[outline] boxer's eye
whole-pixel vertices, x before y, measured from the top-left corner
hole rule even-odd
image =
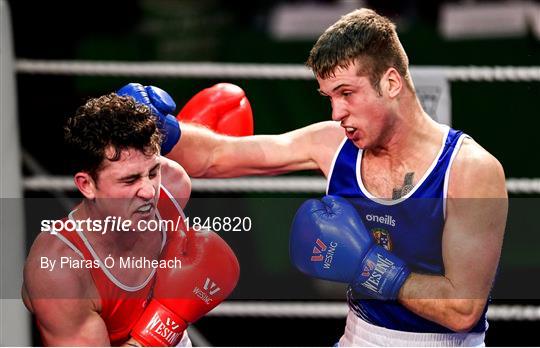
[[[124,178],[120,180],[120,182],[129,185],[134,183],[140,178],[137,176],[133,176],[125,178]]]

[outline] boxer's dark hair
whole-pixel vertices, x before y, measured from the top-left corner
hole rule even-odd
[[[157,126],[155,118],[148,107],[136,102],[132,97],[119,95],[113,93],[99,97],[91,99],[77,109],[76,113],[68,119],[64,128],[64,139],[69,148],[74,171],[81,171],[89,173],[96,182],[108,148],[112,148],[114,152],[112,157],[106,157],[111,161],[116,161],[120,159],[121,151],[129,148],[133,148],[142,152],[147,155],[152,155],[159,152],[162,138]]]

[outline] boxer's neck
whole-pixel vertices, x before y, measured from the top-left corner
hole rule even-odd
[[[82,225],[83,229],[82,232],[91,244],[97,248],[103,247],[122,253],[131,251],[137,249],[139,245],[143,244],[148,245],[150,241],[156,238],[160,239],[161,232],[145,232],[133,231],[130,229],[125,231],[118,227],[123,220],[117,217],[113,220],[110,218],[106,224],[107,216],[102,216],[102,214],[96,214],[89,206],[85,199],[73,213],[74,220],[99,220],[101,225],[100,229],[89,230],[85,228],[85,224]]]

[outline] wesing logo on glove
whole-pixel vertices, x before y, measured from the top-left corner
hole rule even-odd
[[[207,277],[202,289],[196,286],[193,290],[193,293],[197,296],[204,302],[208,304],[214,300],[210,297],[212,296],[219,292],[221,289],[219,286],[208,277]]]
[[[323,268],[327,269],[330,268],[336,248],[338,244],[337,242],[330,242],[330,247],[328,248],[326,244],[317,237],[316,244],[313,248],[311,259],[312,262],[320,262],[324,260]],[[324,256],[321,254],[326,251],[327,251],[326,255]]]
[[[362,274],[363,277],[369,277],[372,271],[375,267],[375,265],[371,260],[367,260],[367,261],[364,267]]]
[[[313,249],[313,254],[315,254],[311,256],[311,261],[317,262],[323,260],[323,255],[320,254],[325,251],[326,251],[327,247],[320,239],[317,239],[316,242],[317,246],[314,246]]]
[[[362,273],[362,276],[368,279],[361,283],[365,287],[370,290],[376,293],[381,293],[381,286],[384,286],[384,281],[381,285],[381,280],[384,279],[385,274],[394,266],[394,262],[384,256],[384,255],[377,253],[376,256],[377,258],[375,263],[373,260],[367,260]]]
[[[164,323],[161,318],[159,313],[155,313],[151,320],[148,324],[145,329],[151,333],[154,337],[156,335],[162,338],[168,342],[175,342],[179,337],[182,332],[175,332],[180,326],[170,318],[168,316]]]

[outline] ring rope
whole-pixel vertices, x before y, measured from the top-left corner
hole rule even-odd
[[[289,176],[280,178],[276,177],[248,177],[229,179],[192,179],[192,187],[193,191],[202,192],[259,192],[282,193],[325,193],[327,183],[325,179],[321,177],[307,177]],[[24,189],[30,191],[44,191],[51,190],[72,191],[76,189],[73,178],[69,176],[57,176],[38,175],[24,178]],[[535,194],[540,193],[540,178],[508,178],[506,182],[507,189],[509,193],[516,193]]]
[[[307,318],[317,318],[340,319],[345,318],[348,312],[348,306],[346,302],[283,302],[245,301],[238,302],[226,301],[207,314],[208,316],[241,317]],[[540,307],[529,305],[489,305],[487,314],[488,319],[501,321],[520,320],[536,321],[540,319]]]
[[[508,192],[515,193],[540,193],[540,179],[536,178],[508,178],[506,182]]]
[[[301,79],[306,80],[313,79],[313,73],[306,67],[300,64],[271,64],[237,63],[163,62],[129,62],[107,61],[47,60],[33,60],[19,58],[15,65],[17,73],[30,74],[70,75],[115,76],[162,77],[222,78],[283,79]],[[459,66],[453,67],[433,66],[431,67],[411,67],[412,73],[422,71],[443,74],[449,81],[540,81],[540,67],[534,66],[529,67],[501,66],[492,67],[482,66]]]

